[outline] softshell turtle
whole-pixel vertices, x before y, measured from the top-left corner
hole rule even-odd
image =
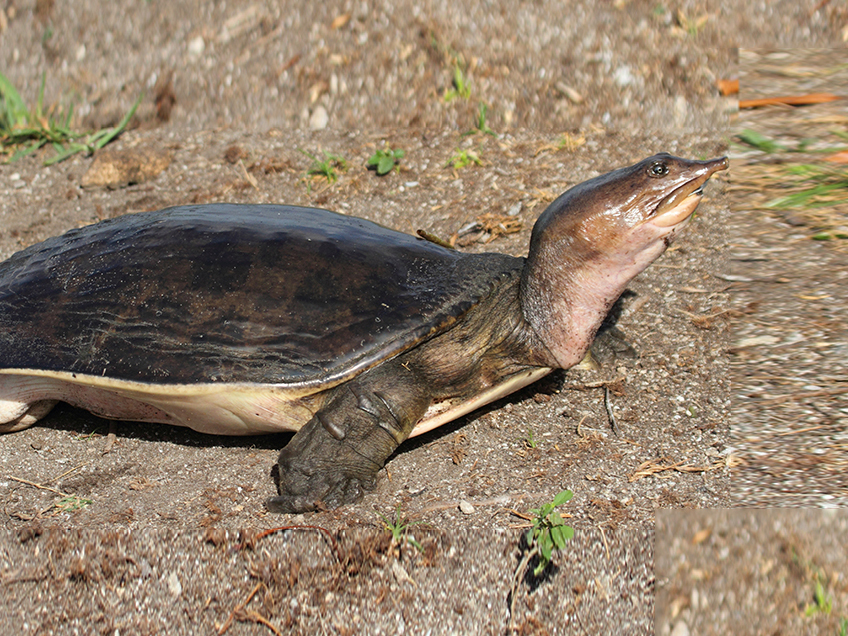
[[[556,368],[569,368],[582,360],[606,314],[631,279],[657,258],[696,209],[709,176],[728,167],[726,158],[698,162],[661,154],[574,186],[553,202],[535,223],[527,259],[497,254],[464,254],[366,221],[323,210],[277,205],[197,205],[129,215],[77,229],[25,249],[0,264],[0,431],[21,430],[45,415],[57,401],[65,401],[103,417],[183,425],[202,432],[231,435],[296,430],[273,470],[279,494],[266,502],[272,511],[298,512],[356,501],[370,487],[392,451],[410,435],[418,435],[535,381]]]

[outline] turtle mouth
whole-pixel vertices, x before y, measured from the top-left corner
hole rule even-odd
[[[653,225],[664,228],[676,226],[689,218],[697,207],[702,197],[705,184],[715,172],[727,169],[728,165],[727,157],[723,157],[704,164],[696,176],[674,190],[660,202],[650,220]]]

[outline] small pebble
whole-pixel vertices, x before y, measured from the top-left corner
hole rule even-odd
[[[199,58],[202,54],[205,48],[205,42],[202,36],[197,36],[190,41],[188,45],[188,53],[189,57],[195,60]]]
[[[777,337],[769,335],[762,335],[759,336],[744,338],[735,343],[735,348],[743,348],[760,346],[771,345],[777,343],[779,339]]]
[[[689,636],[690,633],[687,624],[681,620],[676,623],[673,628],[670,636]]]
[[[411,583],[415,586],[415,582],[401,564],[397,560],[393,560],[390,567],[393,575],[394,575],[398,583]]]
[[[634,75],[629,66],[625,65],[622,65],[614,71],[613,78],[616,84],[621,87],[625,87],[633,85],[635,81]]]
[[[474,506],[468,501],[462,500],[459,505],[461,512],[467,515],[474,514],[475,510]]]
[[[182,591],[182,587],[178,577],[176,573],[172,572],[168,577],[167,582],[169,590],[174,597],[179,596]]]
[[[325,108],[319,104],[312,113],[309,119],[309,128],[315,131],[324,129],[328,126],[329,117]]]

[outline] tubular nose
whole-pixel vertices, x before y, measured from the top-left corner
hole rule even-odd
[[[729,165],[729,159],[725,156],[711,161],[710,160],[709,164],[713,172],[715,172],[728,169]]]

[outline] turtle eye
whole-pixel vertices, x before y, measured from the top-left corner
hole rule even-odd
[[[649,176],[657,178],[662,177],[668,174],[669,170],[667,164],[662,161],[654,161],[649,167],[647,171]]]

